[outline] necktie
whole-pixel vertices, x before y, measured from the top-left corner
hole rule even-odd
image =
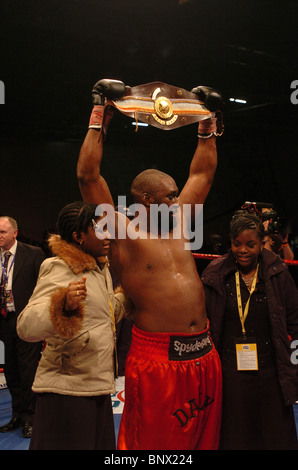
[[[11,253],[7,251],[4,255],[4,264],[2,268],[2,273],[0,290],[1,298],[1,315],[3,315],[6,319],[7,313],[6,302],[5,293],[6,289],[5,288],[7,281],[8,276],[7,272],[8,262],[11,255]]]

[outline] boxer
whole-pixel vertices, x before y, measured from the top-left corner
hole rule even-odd
[[[217,165],[216,137],[219,133],[215,111],[208,110],[204,103],[198,103],[205,114],[200,116],[198,128],[198,144],[190,165],[189,176],[180,194],[173,177],[157,170],[146,170],[136,177],[131,186],[131,191],[135,201],[145,207],[148,236],[133,238],[119,236],[119,219],[126,228],[131,221],[124,216],[115,219],[115,238],[111,240],[111,267],[129,299],[134,303],[135,321],[132,333],[132,341],[125,368],[125,404],[119,432],[118,449],[142,449],[216,449],[218,444],[221,409],[221,369],[218,355],[210,338],[205,306],[204,292],[191,251],[185,249],[185,237],[174,238],[171,225],[167,237],[162,237],[160,231],[155,238],[150,237],[150,208],[154,205],[178,206],[182,211],[185,204],[194,208],[199,204],[203,204],[211,187]],[[113,200],[107,183],[101,173],[104,140],[113,108],[123,104],[128,89],[123,82],[116,80],[99,80],[92,89],[93,105],[88,131],[81,148],[77,166],[77,175],[81,193],[85,201],[113,206]],[[206,87],[197,87],[192,94],[193,99],[202,99],[218,97],[218,93]]]

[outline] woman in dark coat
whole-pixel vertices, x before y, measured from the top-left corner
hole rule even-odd
[[[260,219],[254,215],[240,212],[234,216],[231,222],[231,248],[229,253],[211,262],[201,276],[205,288],[207,311],[210,321],[211,335],[221,357],[223,373],[223,410],[220,448],[250,450],[297,449],[297,439],[293,409],[293,404],[298,398],[298,366],[293,346],[298,338],[298,292],[286,265],[278,256],[262,248],[263,231]]]

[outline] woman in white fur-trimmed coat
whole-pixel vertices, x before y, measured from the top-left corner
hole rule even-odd
[[[109,234],[100,227],[100,221],[95,216],[96,205],[79,202],[70,204],[63,208],[59,215],[57,225],[59,234],[50,236],[49,244],[54,256],[45,260],[41,267],[37,284],[28,304],[18,318],[17,331],[22,340],[34,342],[42,340],[46,343],[33,385],[33,390],[37,398],[30,449],[74,450],[115,449],[115,436],[111,400],[111,394],[115,392],[114,378],[115,348],[115,316],[119,315],[118,321],[124,310],[114,295],[112,281],[107,262],[107,256],[109,248]]]

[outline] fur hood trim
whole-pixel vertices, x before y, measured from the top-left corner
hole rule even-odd
[[[75,274],[79,274],[88,271],[96,269],[98,266],[95,259],[90,255],[86,253],[82,250],[78,248],[74,245],[65,241],[66,240],[61,239],[60,235],[54,235],[49,236],[48,244],[53,254],[63,259],[63,260]],[[98,259],[100,263],[102,269],[107,262],[106,257],[102,257]]]

